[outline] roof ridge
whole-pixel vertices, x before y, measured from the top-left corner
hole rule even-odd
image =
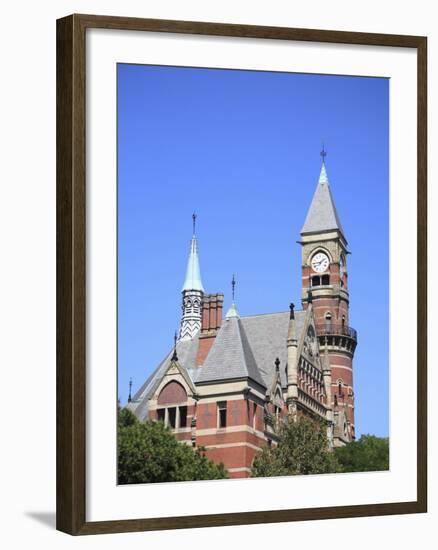
[[[283,311],[267,313],[262,313],[250,315],[240,316],[240,319],[246,319],[254,317],[258,317],[272,315],[290,314],[290,313],[287,309],[287,311]],[[301,313],[306,311],[307,310],[301,309],[294,309],[295,313]]]

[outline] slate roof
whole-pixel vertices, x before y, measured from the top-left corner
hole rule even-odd
[[[282,312],[227,319],[224,320],[204,365],[197,367],[195,363],[199,340],[198,335],[190,340],[182,340],[177,343],[178,364],[186,370],[194,384],[204,384],[215,381],[245,378],[250,378],[267,390],[271,388],[275,375],[275,358],[280,358],[280,375],[282,387],[286,387],[287,383],[286,367],[287,363],[287,338],[289,319],[289,312]],[[129,407],[140,420],[145,420],[148,412],[148,402],[169,366],[173,350],[171,350],[151,375],[134,395]],[[306,311],[295,311],[297,340],[299,340],[303,329]]]
[[[324,162],[323,162],[319,179],[306,219],[300,234],[313,233],[332,230],[338,230],[343,234],[343,230],[330,188],[326,170]]]
[[[242,321],[237,317],[231,317],[224,320],[212,347],[198,375],[196,382],[199,383],[218,380],[244,378],[248,377],[257,382],[261,385],[265,387],[264,381],[258,368],[244,329]]]
[[[153,394],[156,387],[166,372],[170,365],[173,349],[172,349],[134,395],[131,402],[127,407],[133,411],[140,420],[144,420],[147,416],[147,411],[148,401]],[[198,334],[190,340],[181,340],[177,342],[177,353],[179,365],[185,368],[193,382],[194,380],[192,374],[195,363],[198,346]]]
[[[275,368],[274,361],[278,357],[280,361],[280,375],[282,386],[286,388],[287,382],[286,374],[287,356],[287,337],[290,312],[282,312],[280,313],[264,314],[246,317],[242,317],[241,320],[247,336],[259,371],[267,388],[271,387],[275,374]],[[296,331],[296,336],[299,341],[304,324],[306,313],[305,311],[295,311]]]

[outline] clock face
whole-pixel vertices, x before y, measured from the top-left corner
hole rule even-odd
[[[322,252],[318,252],[318,253],[314,255],[311,261],[311,265],[313,270],[318,273],[321,273],[326,271],[329,266],[329,260],[328,256],[324,253]]]

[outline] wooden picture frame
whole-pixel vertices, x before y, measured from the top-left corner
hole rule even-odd
[[[73,535],[279,522],[427,512],[427,275],[426,271],[427,223],[427,41],[425,37],[211,23],[146,19],[76,14],[57,20],[57,529]],[[86,262],[86,158],[85,135],[86,119],[85,92],[86,59],[85,34],[91,28],[265,39],[410,48],[417,52],[417,167],[417,214],[418,218],[417,257],[418,294],[417,387],[417,499],[409,502],[250,512],[90,522],[86,521]]]

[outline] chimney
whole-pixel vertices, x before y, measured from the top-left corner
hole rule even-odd
[[[214,294],[205,294],[203,298],[202,308],[203,310],[202,314],[201,335],[212,335],[212,333],[217,331],[220,327],[222,322],[222,315],[224,295],[220,293]]]
[[[198,351],[196,359],[196,365],[198,366],[203,364],[213,344],[218,331],[222,323],[222,317],[224,296],[221,292],[214,294],[204,294],[202,305],[202,319],[201,330],[199,334],[199,342]]]

